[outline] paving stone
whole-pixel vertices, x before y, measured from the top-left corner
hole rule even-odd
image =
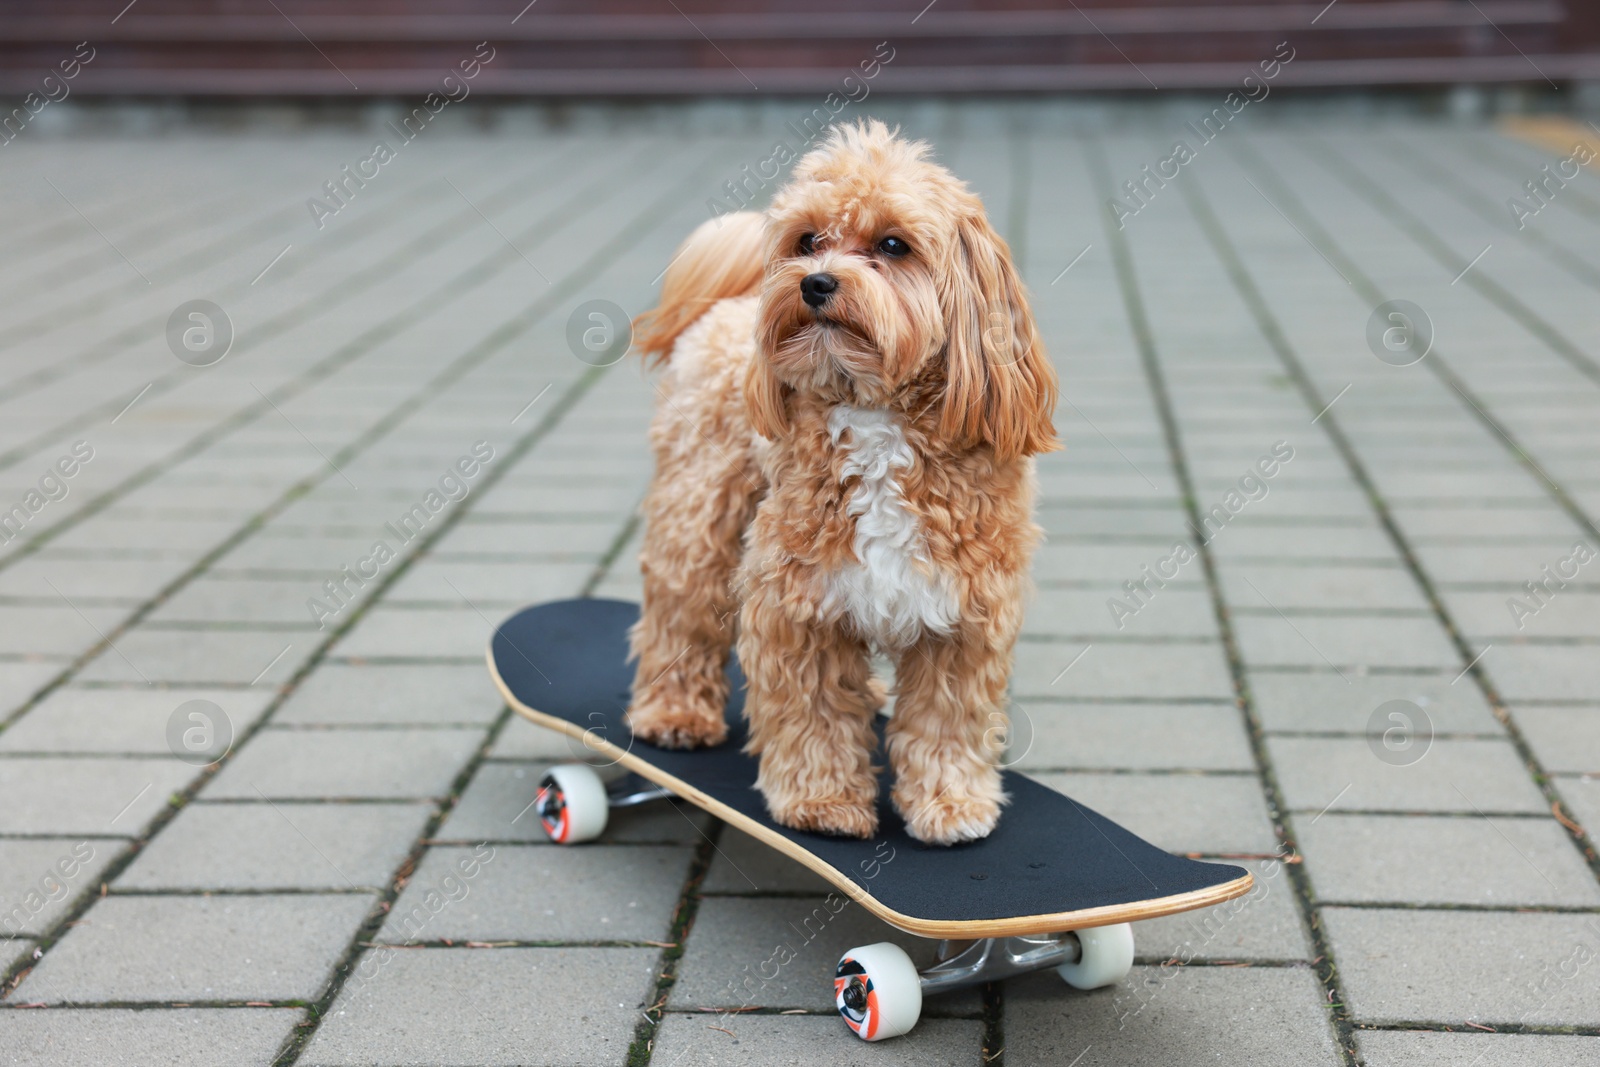
[[[1600,707],[1548,707],[1524,706],[1513,709],[1513,716],[1543,766],[1549,771],[1560,772],[1600,773]]]
[[[1600,1063],[1600,1042],[1589,1036],[1571,1036],[1473,1033],[1429,1031],[1390,1031],[1362,1030],[1356,1032],[1357,1042],[1367,1067],[1451,1067],[1458,1064],[1480,1064],[1484,1067],[1597,1067]]]
[[[709,1016],[702,1014],[668,1013],[657,1033],[652,1061],[683,1067],[732,1067],[736,1065],[781,1065],[794,1063],[797,1055],[804,1055],[809,1062],[828,1064],[832,1067],[923,1067],[928,1064],[975,1064],[982,1060],[983,1025],[980,1021],[922,1018],[911,1033],[886,1042],[865,1043],[855,1036],[833,1011],[825,1014],[782,1016],[759,1015]],[[714,1025],[730,1031],[732,1036],[710,1027]]]
[[[88,607],[76,609],[66,604],[50,607],[35,605],[24,606],[0,605],[0,654],[77,655],[100,643],[103,635],[112,631],[126,619],[130,612],[123,608]]]
[[[594,564],[586,562],[489,563],[447,562],[429,558],[421,560],[406,572],[386,594],[386,602],[399,605],[414,603],[458,605],[464,601],[480,608],[496,607],[503,611],[528,604],[576,596],[594,571]]]
[[[1095,642],[1091,644],[1018,642],[1012,679],[1013,694],[1020,698],[1044,696],[1066,699],[1113,697],[1138,697],[1150,699],[1233,699],[1233,690],[1221,644]]]
[[[1155,568],[1162,559],[1173,555],[1173,544],[1163,541],[1128,541],[1120,544],[1047,542],[1035,553],[1032,571],[1035,581],[1072,580],[1119,586],[1123,581],[1140,579],[1144,565]],[[1195,569],[1193,577],[1199,577],[1198,564],[1192,561],[1188,566]],[[1179,571],[1186,577],[1191,577],[1186,571]]]
[[[0,775],[7,787],[6,802],[0,805],[0,833],[79,835],[135,835],[141,833],[145,824],[167,806],[170,795],[188,786],[198,769],[175,759],[127,759],[86,757],[82,758],[0,758]]]
[[[228,889],[384,889],[423,830],[434,806],[422,803],[329,804],[284,801],[272,804],[189,804],[140,854],[116,882],[119,889],[165,890]]]
[[[326,601],[327,596],[318,583],[303,579],[286,578],[279,580],[247,579],[212,580],[202,579],[190,583],[154,610],[144,621],[153,624],[178,623],[233,622],[268,623],[308,630],[321,630],[319,614],[307,608],[308,599]]]
[[[474,728],[402,728],[384,729],[268,729],[256,735],[201,792],[204,799],[239,798],[258,800],[337,798],[402,799],[443,796],[484,738],[484,731]]]
[[[1279,665],[1401,667],[1461,667],[1460,658],[1437,622],[1431,619],[1383,617],[1348,617],[1282,616],[1276,615],[1237,614],[1232,620],[1243,660],[1253,666]],[[1255,606],[1247,601],[1235,606]]]
[[[1319,902],[1372,902],[1515,906],[1600,906],[1600,888],[1566,831],[1553,819],[1346,815],[1335,813],[1297,823],[1298,842],[1312,876]]]
[[[1516,589],[1509,588],[1495,592],[1444,590],[1441,594],[1456,624],[1480,646],[1485,643],[1505,643],[1521,638],[1541,639],[1600,636],[1600,589],[1573,587],[1541,602]]]
[[[437,839],[468,842],[493,841],[547,844],[548,840],[530,806],[549,764],[486,762],[481,765],[437,835]],[[601,841],[608,843],[672,843],[695,844],[704,840],[713,819],[700,809],[683,801],[663,800],[611,811]],[[616,774],[614,768],[602,772],[608,776]]]
[[[905,949],[919,968],[932,965],[936,942],[900,933],[837,893],[814,896],[782,898],[707,897],[701,901],[669,999],[670,1009],[708,1008],[733,1009],[749,1006],[829,1012],[834,1011],[832,978],[839,959],[850,948],[890,940]],[[948,1014],[976,1013],[981,1002],[976,990],[961,990],[928,1000],[923,1010]]]
[[[286,700],[274,717],[274,724],[431,724],[464,723],[486,725],[494,720],[505,705],[483,665],[362,665],[334,662],[319,665]]]
[[[1045,528],[1047,539],[1054,537],[1068,537],[1155,535],[1169,543],[1187,536],[1187,519],[1182,507],[1083,506],[1055,502],[1049,485],[1041,483],[1041,499],[1035,513],[1036,521]]]
[[[567,848],[477,845],[473,847],[440,846],[430,849],[394,906],[378,937],[387,942],[455,940],[492,941],[665,941],[693,853],[688,848],[657,846],[607,846],[590,843],[581,848]]]
[[[1600,831],[1600,777],[1559,776],[1552,779],[1560,793],[1571,817],[1575,819],[1589,831],[1592,841]]]
[[[1391,700],[1408,700],[1424,710],[1436,733],[1480,733],[1502,735],[1503,730],[1480,690],[1467,679],[1452,684],[1453,672],[1437,675],[1386,674],[1365,675],[1348,672],[1342,677],[1329,671],[1308,673],[1250,670],[1248,678],[1256,712],[1267,730],[1365,733],[1376,710]]]
[[[1543,814],[1549,809],[1508,741],[1436,738],[1415,762],[1403,765],[1386,762],[1376,752],[1384,751],[1381,739],[1269,737],[1266,741],[1288,805],[1297,811],[1526,812]],[[1423,744],[1419,734],[1411,744]]]
[[[77,926],[50,950],[19,987],[14,997],[21,1001],[66,1002],[314,999],[329,979],[333,966],[377,899],[369,894],[186,897],[109,897],[96,903],[84,925]]]
[[[1269,526],[1231,521],[1226,527],[1214,534],[1209,544],[1214,554],[1222,560],[1257,558],[1303,558],[1319,560],[1371,560],[1388,561],[1396,558],[1395,547],[1377,524],[1365,527]],[[1208,532],[1215,524],[1207,524]]]
[[[453,657],[482,662],[492,629],[500,620],[496,618],[486,618],[471,608],[451,609],[391,609],[380,607],[364,616],[354,629],[337,643],[332,654],[342,657],[419,657],[434,658]]]
[[[1045,972],[1008,982],[1005,1004],[1006,1063],[1018,1067],[1056,1067],[1076,1061],[1076,1067],[1109,1067],[1113,1065],[1214,1062],[1249,1067],[1336,1065],[1342,1062],[1327,1017],[1322,989],[1308,968],[1231,968],[1193,966],[1168,968],[1138,967],[1120,985],[1087,993],[1071,990],[1055,973]]]
[[[1276,852],[1277,844],[1259,783],[1255,776],[1174,774],[1042,773],[1032,776],[1169,851],[1211,854]]]
[[[192,700],[205,700],[221,710],[227,724],[213,723],[213,741],[240,736],[260,717],[274,693],[265,686],[253,689],[159,688],[83,688],[65,687],[54,691],[0,736],[0,751],[68,753],[130,753],[165,754],[173,750],[168,736],[169,722],[177,715],[185,730],[193,727],[178,709]],[[222,750],[208,750],[219,756]]]
[[[1274,860],[1225,861],[1249,869],[1257,881],[1248,894],[1214,907],[1139,922],[1134,928],[1137,956],[1155,964],[1170,959],[1212,961],[1308,961],[1312,955],[1294,888],[1282,863]]]
[[[1424,570],[1437,582],[1503,582],[1519,587],[1526,581],[1539,579],[1545,566],[1555,567],[1559,562],[1572,556],[1576,538],[1489,545],[1422,544],[1414,547]],[[1582,567],[1575,581],[1590,586],[1600,579],[1590,567]]]
[[[625,948],[528,948],[399,950],[378,948],[364,955],[298,1062],[306,1067],[365,1067],[372,1064],[426,1064],[444,1067],[523,1067],[545,1065],[610,1067],[626,1060],[648,994],[653,988],[661,950]],[[548,991],[582,991],[583,1008],[574,1012],[574,999]]]
[[[1496,645],[1480,661],[1505,699],[1510,702],[1541,699],[1593,700],[1600,691],[1600,650],[1591,645]]]
[[[1353,909],[1330,907],[1320,911],[1339,967],[1352,1015],[1359,1022],[1425,1021],[1451,1023],[1595,1026],[1600,1019],[1600,954],[1600,918],[1593,914]]]
[[[57,1008],[58,1009],[0,1012],[0,1063],[22,1067],[77,1067],[89,1063],[104,1067],[250,1067],[271,1062],[305,1013],[298,1008],[177,1009],[151,1010]]]
[[[313,635],[272,631],[210,629],[172,630],[135,629],[117,639],[115,648],[108,648],[87,665],[78,676],[78,681],[162,684],[269,686],[286,681],[311,657],[321,639]]]
[[[1307,609],[1395,609],[1428,610],[1429,604],[1409,572],[1397,566],[1331,566],[1275,564],[1231,561],[1219,565],[1219,577],[1226,599],[1233,606],[1274,606],[1283,611]]]
[[[821,896],[833,891],[833,885],[800,862],[728,825],[719,837],[714,855],[700,888],[703,893],[745,894],[771,892],[800,893]]]
[[[1137,704],[1063,704],[1019,701],[1010,708],[1008,764],[1026,772],[1038,768],[1173,770],[1255,770],[1240,711],[1230,704],[1151,705]]]
[[[47,548],[31,557],[18,561],[0,573],[0,596],[59,598],[65,596],[76,600],[82,597],[129,597],[141,600],[151,597],[191,567],[193,560],[171,559],[69,559],[53,555]]]
[[[0,937],[12,937],[21,934],[43,935],[51,931],[55,924],[83,894],[98,890],[103,872],[122,850],[121,841],[60,838],[52,839],[0,839],[0,917]]]
[[[1121,634],[1132,637],[1154,637],[1177,636],[1213,637],[1219,632],[1210,595],[1203,587],[1189,589],[1168,585],[1143,608],[1131,616],[1114,612],[1107,602],[1136,606],[1122,589],[1108,585],[1090,589],[1066,588],[1040,588],[1028,606],[1025,629],[1028,634],[1068,637]]]
[[[0,666],[0,706],[8,714],[31,698],[40,690],[53,681],[67,668],[68,664],[60,662],[2,662]]]

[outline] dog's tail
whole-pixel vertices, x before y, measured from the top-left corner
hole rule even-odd
[[[720,300],[753,292],[762,280],[764,260],[764,216],[753,212],[733,212],[710,220],[697,227],[678,249],[664,276],[659,305],[634,319],[634,344],[649,365],[666,361],[679,335]]]

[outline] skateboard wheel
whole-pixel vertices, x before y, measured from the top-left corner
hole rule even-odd
[[[916,967],[906,953],[894,943],[884,942],[848,950],[839,961],[834,982],[836,1007],[845,1022],[857,1036],[868,1041],[876,1041],[905,1034],[913,1028],[919,1018],[922,1000],[921,981]]]
[[[600,836],[606,826],[609,809],[608,797],[603,781],[590,766],[579,764],[552,767],[541,781],[535,805],[542,826],[552,841],[562,844],[574,844],[592,840]]]
[[[1134,956],[1134,943],[1130,925],[1125,923],[1074,931],[1082,949],[1078,962],[1059,965],[1056,970],[1068,984],[1080,990],[1092,990],[1117,983],[1130,972]]]

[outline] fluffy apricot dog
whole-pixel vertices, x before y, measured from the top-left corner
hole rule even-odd
[[[636,736],[667,748],[713,745],[725,740],[726,662],[734,637],[748,687],[749,751],[760,756],[758,784],[772,817],[783,826],[866,838],[877,831],[874,716],[885,700],[868,659],[875,649],[895,660],[896,705],[886,731],[895,805],[914,838],[943,845],[984,837],[995,827],[1004,798],[997,764],[1004,733],[1007,686],[1039,529],[1033,522],[1034,455],[1060,447],[1051,422],[1058,388],[1006,245],[988,223],[980,200],[915,143],[874,121],[840,129],[803,159],[766,214],[730,214],[702,225],[686,241],[665,276],[660,306],[639,318],[635,341],[648,360],[667,362],[650,436],[657,466],[645,505],[643,615],[630,636],[638,667],[628,722]]]

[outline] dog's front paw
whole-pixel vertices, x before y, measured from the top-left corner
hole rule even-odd
[[[685,749],[715,746],[727,739],[727,726],[721,706],[714,708],[662,694],[653,694],[631,707],[627,715],[627,724],[635,737],[662,748]]]
[[[768,807],[773,819],[780,824],[791,828],[836,836],[870,838],[875,834],[878,826],[875,797],[836,795],[795,798],[776,803],[769,798]]]
[[[949,845],[985,838],[998,823],[1002,798],[998,795],[976,794],[947,789],[927,796],[922,790],[896,788],[894,795],[896,808],[905,820],[908,833],[915,839],[930,844]]]

